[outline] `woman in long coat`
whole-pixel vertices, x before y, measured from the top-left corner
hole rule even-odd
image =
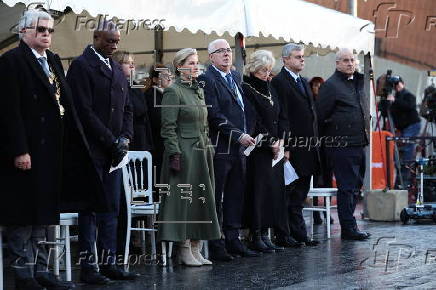
[[[170,186],[168,193],[161,193],[162,201],[159,214],[160,226],[158,236],[160,240],[179,242],[179,262],[191,266],[199,266],[212,263],[200,255],[200,240],[210,240],[220,238],[220,231],[215,208],[213,158],[214,151],[208,135],[207,109],[205,103],[203,90],[196,80],[198,73],[198,56],[196,50],[191,48],[186,48],[177,52],[173,61],[177,77],[175,83],[165,89],[162,102],[161,135],[164,141],[165,148],[161,176],[161,182]]]
[[[256,127],[254,137],[260,134],[264,136],[262,144],[253,150],[247,160],[247,170],[246,211],[245,216],[247,225],[250,229],[252,238],[251,249],[268,253],[284,249],[273,244],[268,237],[268,228],[273,228],[282,232],[287,232],[287,221],[283,161],[282,159],[272,168],[272,160],[278,158],[281,141],[283,145],[283,132],[287,132],[287,119],[279,103],[279,99],[268,80],[275,61],[270,51],[259,50],[252,54],[245,68],[247,74],[243,80],[242,87],[248,99],[253,105],[257,114]]]

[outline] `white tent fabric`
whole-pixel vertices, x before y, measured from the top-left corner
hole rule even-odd
[[[353,48],[356,52],[373,53],[374,47],[374,26],[371,22],[300,0],[176,0],[120,0],[100,1],[78,0],[46,0],[45,8],[62,11],[68,6],[78,15],[85,9],[90,15],[95,16],[99,14],[108,15],[108,19],[114,16],[120,19],[138,21],[148,19],[166,19],[162,22],[166,30],[173,26],[178,32],[187,29],[193,33],[200,30],[208,34],[215,31],[219,36],[226,32],[233,36],[239,31],[246,37],[263,35],[278,38],[282,38],[286,41],[291,40],[333,49],[341,47]],[[29,0],[3,0],[8,6],[13,6],[17,3],[23,3],[27,5],[41,1]]]

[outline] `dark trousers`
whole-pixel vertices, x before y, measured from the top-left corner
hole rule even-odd
[[[110,199],[112,207],[110,212],[101,213],[97,213],[90,211],[83,211],[79,212],[79,217],[78,221],[79,225],[79,237],[80,263],[83,269],[95,268],[94,251],[94,245],[97,240],[97,247],[99,264],[104,265],[112,264],[116,263],[117,237],[117,222],[119,207],[122,172],[120,169],[110,173],[103,173],[103,183],[105,192]],[[97,228],[98,230],[98,239],[97,236]]]
[[[329,159],[333,167],[333,171],[336,179],[338,189],[337,198],[338,215],[342,231],[353,231],[357,229],[357,224],[354,217],[354,213],[358,199],[358,196],[362,187],[365,173],[365,156],[364,147],[346,147],[344,148],[327,148]]]
[[[10,226],[7,228],[8,246],[12,260],[11,266],[14,270],[17,279],[22,279],[31,278],[37,276],[44,276],[48,275],[48,256],[46,246],[37,243],[42,241],[46,241],[47,230],[47,226]]]
[[[307,197],[308,193],[310,189],[310,184],[311,176],[302,176],[286,188],[288,197],[288,204],[289,226],[290,234],[295,240],[303,242],[308,240],[307,236],[306,225],[304,220],[302,211],[304,202]]]
[[[244,156],[238,156],[226,155],[226,158],[215,158],[214,161],[215,185],[215,199],[217,215],[226,240],[228,241],[239,238],[239,229],[241,228],[244,203],[245,175],[246,171],[245,164],[246,160]],[[210,242],[212,247],[223,247],[224,245],[223,240],[215,240]]]

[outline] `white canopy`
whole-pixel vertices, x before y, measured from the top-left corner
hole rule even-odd
[[[141,19],[166,19],[163,23],[166,30],[173,26],[178,32],[187,29],[193,33],[200,30],[208,34],[215,31],[219,36],[226,32],[233,36],[239,31],[246,37],[263,35],[278,38],[282,37],[286,41],[300,42],[333,49],[341,47],[348,47],[360,52],[373,54],[374,46],[374,26],[371,22],[300,0],[178,0],[141,0],[92,1],[86,0],[46,0],[45,8],[62,11],[68,6],[78,15],[85,9],[92,17],[100,14],[127,20],[131,19],[137,21]],[[28,5],[39,1],[32,0],[3,0],[8,6],[13,6],[17,3]]]

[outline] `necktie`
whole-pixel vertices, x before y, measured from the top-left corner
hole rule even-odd
[[[307,95],[306,94],[301,78],[302,77],[297,77],[296,81],[297,85],[298,88],[303,95]]]
[[[49,77],[50,71],[49,73],[48,63],[46,57],[42,57],[38,58],[38,60],[43,70],[47,77]]]
[[[229,86],[232,90],[234,92],[235,92],[237,102],[239,106],[243,109],[244,109],[244,106],[238,95],[237,90],[236,84],[235,83],[230,72],[226,75],[226,79]]]

